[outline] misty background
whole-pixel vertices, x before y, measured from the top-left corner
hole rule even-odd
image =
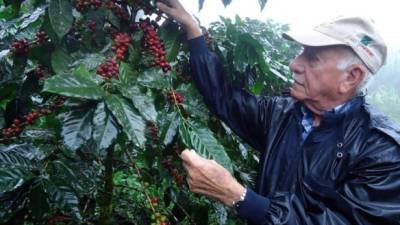
[[[198,0],[181,0],[184,7],[196,17],[200,22],[202,26],[208,27],[211,22],[220,21],[220,16],[227,17],[232,19],[237,15],[243,18],[257,19],[264,22],[270,20],[284,24],[288,24],[291,30],[302,30],[310,28],[318,24],[335,18],[341,16],[362,16],[372,19],[375,23],[378,29],[388,46],[388,55],[387,62],[375,76],[370,83],[368,90],[367,101],[373,105],[400,124],[400,30],[398,27],[398,22],[400,18],[398,2],[389,0],[374,1],[368,0],[328,0],[324,1],[318,0],[269,0],[262,12],[257,0],[233,0],[231,4],[226,7],[224,7],[221,1],[205,1],[202,11],[198,11]]]

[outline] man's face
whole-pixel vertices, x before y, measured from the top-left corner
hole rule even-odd
[[[327,106],[333,105],[339,96],[339,85],[343,77],[344,72],[338,69],[337,65],[342,56],[341,52],[335,47],[305,47],[302,53],[293,60],[290,65],[290,68],[293,74],[293,78],[295,81],[291,89],[291,95],[296,99],[303,102],[309,109],[316,113],[320,111],[325,111]]]

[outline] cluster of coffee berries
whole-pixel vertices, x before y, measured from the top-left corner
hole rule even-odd
[[[42,108],[38,110],[30,113],[26,115],[23,116],[24,120],[21,120],[17,118],[15,119],[14,120],[11,126],[11,127],[3,129],[2,132],[2,136],[5,138],[10,138],[19,135],[27,125],[34,123],[34,121],[40,117],[40,116],[47,115],[51,113],[51,110],[46,108]]]
[[[175,104],[182,104],[184,100],[184,98],[183,94],[180,93],[175,90],[172,90],[167,93],[168,98],[170,101],[171,102]]]
[[[177,186],[181,186],[183,183],[183,178],[179,173],[179,171],[175,168],[173,168],[172,160],[170,159],[164,159],[162,162],[163,165],[168,169],[169,173],[172,177],[174,177],[175,182]]]
[[[99,66],[97,69],[97,74],[107,79],[109,78],[116,77],[118,76],[119,72],[119,68],[117,63],[115,59],[111,58],[110,58],[104,63],[99,65]]]
[[[91,20],[88,20],[86,26],[87,24],[87,27],[91,36],[92,45],[93,44],[95,44],[96,36],[96,25],[97,25],[95,21]]]
[[[35,40],[41,44],[44,45],[50,43],[51,41],[48,35],[45,31],[40,31],[36,33],[36,35]]]
[[[108,0],[105,4],[106,8],[110,9],[117,17],[128,20],[128,16],[121,7],[120,4],[119,6],[115,0]]]
[[[159,129],[158,128],[156,124],[151,121],[147,121],[146,123],[147,123],[148,130],[150,134],[151,137],[155,140],[159,139],[158,138]]]
[[[5,138],[10,138],[16,136],[18,136],[22,131],[23,130],[21,126],[20,128],[21,122],[19,119],[15,119],[13,122],[12,126],[8,128],[4,128],[2,131],[2,136]]]
[[[11,44],[11,48],[14,53],[19,56],[26,56],[26,55],[28,52],[29,48],[29,44],[27,40],[25,39],[19,39],[21,40],[16,40]]]
[[[147,18],[146,20],[142,20],[140,23],[140,28],[143,29],[144,33],[144,42],[145,40],[144,47],[149,48],[155,58],[154,63],[155,66],[160,66],[165,74],[167,72],[172,69],[171,68],[165,57],[164,44],[160,40],[158,36],[154,25],[149,22],[151,21]]]
[[[116,34],[112,44],[112,49],[116,54],[116,58],[119,60],[123,60],[128,49],[129,45],[129,44],[131,41],[131,37],[127,34],[121,33],[117,33],[119,34]]]
[[[102,0],[76,0],[75,3],[75,8],[78,9],[76,10],[81,12],[86,10],[92,7],[96,9],[101,7],[102,5]]]
[[[87,22],[87,26],[90,32],[94,33],[96,30],[96,22],[92,20],[88,20]]]
[[[152,214],[151,218],[153,222],[152,221],[151,225],[168,225],[168,222],[166,216],[161,214],[162,213],[156,212],[153,214]]]
[[[65,220],[65,217],[61,215],[57,215],[57,216],[50,217],[47,222],[48,225],[56,225],[57,223],[62,222]]]
[[[153,207],[157,207],[159,203],[159,201],[158,197],[154,196],[152,197],[150,197],[150,202]]]
[[[152,221],[151,225],[168,225],[168,222],[166,216],[158,212],[154,212],[151,216]],[[151,204],[153,208],[157,208],[159,205],[159,198],[155,196],[151,196],[153,197],[150,197],[150,204]]]
[[[129,24],[129,29],[133,31],[136,31],[139,27],[138,23],[135,23],[133,22]]]
[[[39,67],[36,68],[28,72],[27,75],[29,77],[40,79],[44,77],[47,72],[44,68],[39,66]]]

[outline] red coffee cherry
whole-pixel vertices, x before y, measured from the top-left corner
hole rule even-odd
[[[26,39],[22,39],[20,40],[15,40],[11,45],[11,49],[16,55],[21,56],[26,56],[28,52],[29,48],[29,45]]]
[[[108,59],[107,59],[106,63],[100,64],[98,68],[97,69],[97,74],[107,79],[114,77],[117,77],[119,73],[119,68],[117,63],[115,59],[111,58],[110,58]]]

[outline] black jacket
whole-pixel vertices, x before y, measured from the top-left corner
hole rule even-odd
[[[354,106],[343,114],[325,114],[319,127],[314,129],[303,143],[301,139],[302,129],[302,114],[300,108],[302,103],[291,98],[275,97],[261,97],[255,96],[240,88],[233,87],[224,77],[222,67],[216,55],[209,51],[203,37],[188,40],[191,53],[190,59],[193,79],[206,104],[223,121],[239,136],[262,154],[260,159],[257,182],[254,190],[249,189],[245,201],[239,206],[238,215],[253,224],[335,224],[358,224],[362,225],[375,224],[383,225],[400,224],[400,133],[393,123],[366,104],[363,97],[356,97]]]

